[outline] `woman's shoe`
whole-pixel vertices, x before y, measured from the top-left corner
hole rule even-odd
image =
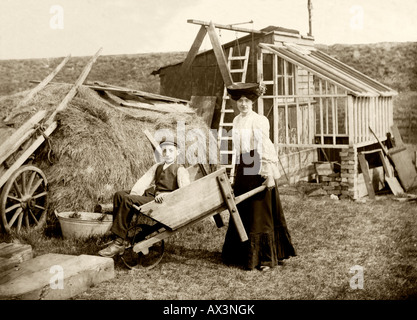
[[[260,265],[259,270],[263,272],[266,271],[270,270],[271,268],[268,266],[261,266]]]

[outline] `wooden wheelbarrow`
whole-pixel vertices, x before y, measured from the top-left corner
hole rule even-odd
[[[225,167],[205,176],[201,172],[199,165],[187,168],[190,174],[191,184],[165,195],[163,203],[150,202],[134,208],[141,213],[137,215],[137,220],[129,230],[128,237],[130,244],[121,257],[124,263],[130,268],[151,268],[158,264],[162,258],[164,251],[164,239],[206,218],[214,216],[217,226],[221,228],[222,224],[220,213],[226,210],[230,213],[230,217],[236,226],[239,235],[242,242],[247,240],[248,238],[238,212],[236,205],[248,198],[264,190],[263,185],[235,198],[231,186]],[[139,221],[142,214],[154,223],[143,223]]]

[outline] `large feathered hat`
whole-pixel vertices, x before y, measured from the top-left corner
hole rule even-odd
[[[258,97],[265,93],[266,89],[264,86],[257,83],[236,83],[227,87],[227,91],[230,95],[231,99],[236,101],[238,100],[243,96],[244,96],[253,101],[257,101]]]

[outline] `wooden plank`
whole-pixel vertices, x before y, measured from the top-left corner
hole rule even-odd
[[[213,51],[215,55],[225,87],[229,86],[233,83],[232,76],[231,76],[229,68],[227,67],[227,63],[221,44],[212,22],[211,21],[208,27],[208,33],[213,47]]]
[[[117,93],[117,92],[129,94],[131,95],[143,97],[149,99],[165,101],[181,103],[187,103],[190,101],[172,97],[166,96],[158,94],[146,92],[134,89],[128,88],[112,85],[106,83],[95,81],[92,86],[89,82],[84,85],[92,89],[97,90],[103,90],[112,92]]]
[[[221,169],[197,180],[189,185],[176,190],[167,194],[164,198],[163,203],[150,202],[139,207],[135,207],[142,213],[151,218],[161,223],[170,229],[176,229],[202,216],[211,211],[225,206],[222,194],[216,178],[226,172],[224,167]],[[189,195],[193,195],[191,200]]]
[[[191,66],[202,44],[207,33],[207,28],[203,25],[202,25],[184,61],[183,62],[180,70],[180,74],[183,75],[186,73]]]
[[[388,149],[388,154],[393,162],[396,170],[398,174],[398,177],[405,191],[407,191],[411,188],[417,185],[417,171],[412,162],[411,156],[406,148],[402,148],[400,149],[396,148]]]
[[[371,179],[369,173],[369,167],[364,155],[360,151],[358,154],[358,157],[362,172],[364,177],[365,183],[368,193],[369,198],[371,199],[375,199],[375,193],[373,188]]]
[[[190,107],[198,111],[195,113],[202,118],[209,128],[211,128],[212,121],[217,97],[215,96],[192,96],[190,102]]]
[[[401,147],[404,146],[404,142],[403,141],[400,133],[397,126],[396,125],[392,125],[390,128],[395,142],[395,146],[397,147]]]
[[[375,192],[382,190],[385,186],[386,178],[385,180],[384,170],[382,166],[378,167],[375,167],[371,169],[369,169],[369,174],[373,188]],[[357,182],[358,198],[364,197],[364,196],[368,195],[368,193],[363,173],[359,173],[357,177]]]
[[[22,111],[19,110],[23,105],[27,103],[40,91],[51,81],[62,68],[64,66],[71,56],[72,55],[68,55],[55,69],[36,86],[33,88],[25,98],[21,100],[15,108],[17,111],[17,113],[12,114],[5,118],[3,121],[8,122],[12,119],[18,115],[26,112],[26,110],[22,110]]]
[[[371,127],[369,127],[369,129],[376,139],[385,155],[389,154],[387,152],[387,150],[385,146],[384,146],[380,140],[377,135]]]
[[[400,195],[404,194],[404,191],[397,179],[397,178],[393,176],[391,177],[385,176],[385,179],[387,183],[393,194],[397,196]]]
[[[174,107],[169,105],[169,104],[164,105],[152,106],[147,106],[146,104],[137,102],[123,102],[122,101],[121,106],[125,107],[129,107],[138,109],[145,110],[162,113],[178,113],[195,114],[195,111],[188,108],[181,104],[177,104],[175,109]]]
[[[102,51],[102,48],[100,48],[87,64],[73,86],[58,106],[51,115],[46,122],[47,125],[50,125],[55,119],[56,114],[59,112],[63,111],[67,106],[67,105],[77,93],[78,89],[83,83],[87,77],[93,65]]]
[[[103,91],[117,93],[123,93],[141,97],[144,97],[148,99],[165,101],[186,103],[190,102],[188,100],[184,100],[172,97],[165,96],[157,94],[151,93],[146,92],[133,89],[116,86],[99,82],[93,82],[95,83],[90,85],[88,81],[86,84],[81,85],[97,91]],[[51,82],[51,84],[69,84],[71,83],[57,82]],[[30,82],[38,83],[41,81],[35,80],[30,80]]]
[[[187,74],[189,71],[196,57],[205,37],[207,33],[207,30],[205,26],[201,26],[197,35],[186,57],[181,66],[179,72],[175,76],[176,79],[173,84],[172,92],[177,92],[184,84],[187,78]]]
[[[161,149],[158,142],[154,139],[153,135],[149,132],[150,131],[146,129],[141,131],[143,131],[143,132],[146,136],[152,145],[154,149],[154,150],[158,151],[161,155]]]
[[[264,34],[265,32],[257,30],[244,28],[239,27],[235,27],[232,25],[227,25],[215,23],[216,24],[213,24],[216,28],[234,31],[249,33],[258,34]],[[196,24],[204,26],[209,26],[211,22],[199,21],[201,20],[199,20],[190,19],[186,21],[189,23]]]
[[[388,159],[383,153],[381,149],[378,149],[381,160],[385,173],[385,180],[387,183],[393,194],[397,196],[402,194],[405,192],[404,191],[397,179],[394,175],[394,170],[391,165]]]
[[[32,248],[29,244],[7,243],[0,243],[0,273],[15,267],[24,261],[31,259],[33,256]]]
[[[0,164],[2,163],[20,147],[36,130],[35,126],[46,116],[47,110],[40,110],[35,114],[21,126],[5,141],[0,145]]]
[[[4,272],[0,274],[0,299],[31,300],[59,300],[68,299],[87,290],[89,287],[114,278],[114,262],[112,258],[108,258],[90,255],[84,255],[76,256],[51,253],[39,256],[21,263],[18,270],[12,269]]]

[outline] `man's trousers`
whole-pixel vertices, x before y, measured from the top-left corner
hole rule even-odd
[[[119,191],[114,194],[113,201],[113,223],[111,231],[118,236],[124,239],[126,238],[128,228],[130,223],[133,216],[133,210],[132,206],[135,205],[140,206],[151,201],[155,199],[154,195],[150,192],[146,191],[143,196],[135,195],[129,195],[130,191],[123,190],[125,191]]]

